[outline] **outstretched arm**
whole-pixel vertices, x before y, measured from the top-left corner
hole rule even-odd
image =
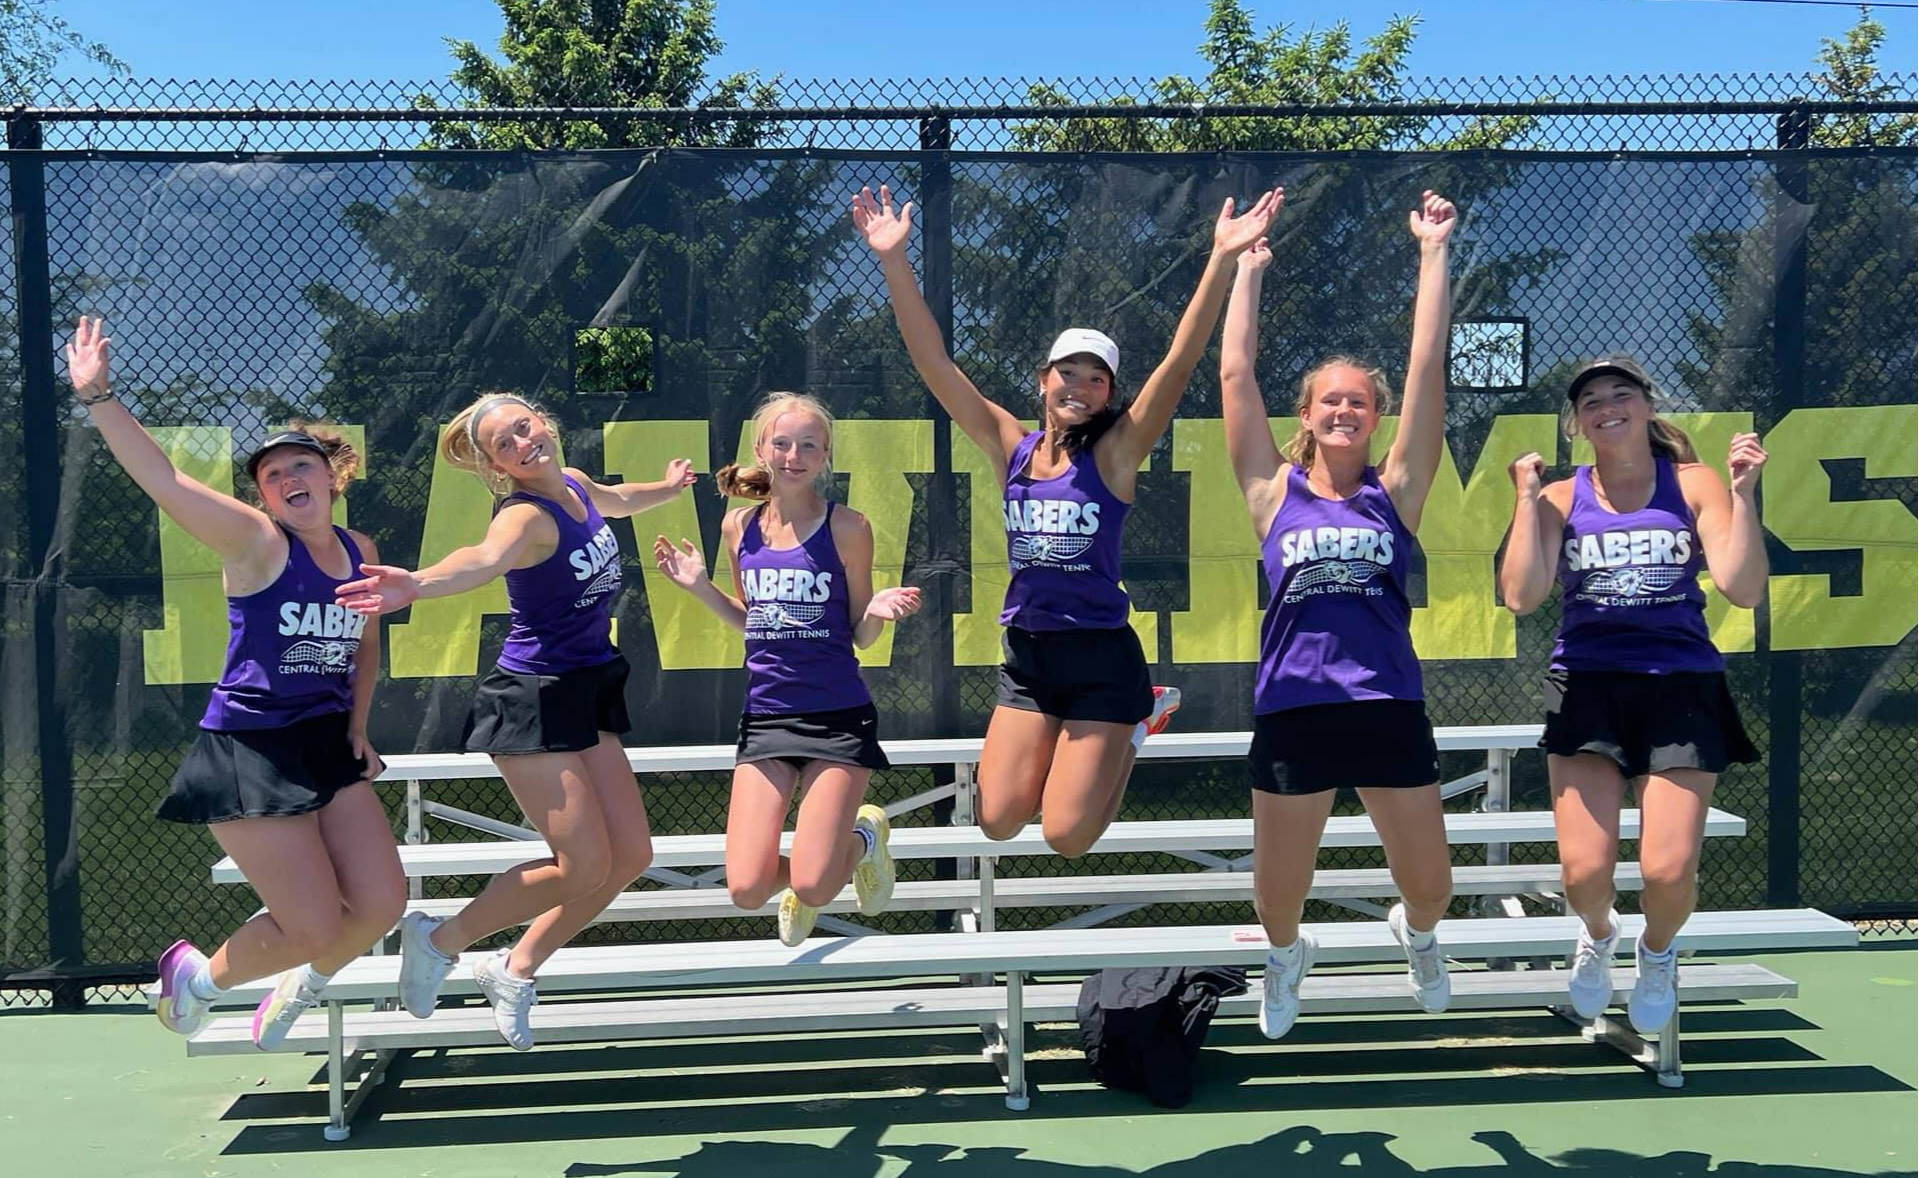
[[[1728,468],[1732,476],[1730,497],[1716,472],[1703,464],[1682,468],[1684,489],[1694,507],[1696,526],[1709,573],[1715,586],[1729,602],[1742,608],[1756,608],[1767,587],[1769,569],[1755,497],[1760,474],[1768,456],[1754,433],[1741,433],[1734,436],[1730,446]]]
[[[367,729],[371,706],[379,675],[382,635],[379,621],[368,619],[355,652],[351,705],[348,730],[349,744],[354,756],[365,759],[364,780],[375,780],[383,771],[385,764],[368,740]],[[352,538],[360,550],[363,562],[377,564],[380,555],[372,540],[358,532],[351,532]]]
[[[101,320],[82,316],[66,349],[69,377],[77,395],[119,464],[168,517],[227,562],[241,564],[258,555],[262,546],[277,541],[278,529],[268,514],[182,474],[129,410],[109,391],[110,338],[101,335]]]
[[[416,571],[370,563],[360,566],[365,577],[339,585],[335,593],[341,604],[360,613],[372,615],[395,612],[417,600],[457,595],[483,585],[513,569],[527,567],[549,556],[558,543],[557,527],[543,510],[525,502],[508,503],[493,519],[482,542],[456,550],[431,566]]]
[[[1145,381],[1123,417],[1099,444],[1111,456],[1102,455],[1101,472],[1136,471],[1165,431],[1214,330],[1233,281],[1238,256],[1263,238],[1284,201],[1284,189],[1277,187],[1262,194],[1244,214],[1233,216],[1234,200],[1228,197],[1216,220],[1212,249],[1199,283],[1182,316],[1166,356]]]
[[[1515,511],[1498,577],[1501,597],[1507,609],[1522,617],[1537,609],[1550,594],[1556,567],[1556,552],[1565,528],[1565,511],[1557,501],[1555,489],[1541,487],[1545,466],[1539,453],[1527,453],[1508,466],[1516,491]]]
[[[866,187],[852,201],[852,220],[868,245],[880,258],[897,324],[919,376],[961,430],[992,459],[1002,481],[1012,453],[1024,435],[1024,428],[1013,414],[985,397],[952,360],[943,337],[924,299],[906,252],[911,233],[912,202],[906,202],[895,212],[889,187],[883,185],[877,200]]]
[[[729,626],[742,632],[746,629],[747,611],[738,584],[738,543],[740,532],[739,511],[728,513],[722,524],[722,543],[735,554],[734,564],[737,596],[726,594],[709,578],[698,546],[683,537],[678,548],[663,535],[657,536],[654,547],[655,566],[674,584],[690,592]]]
[[[1419,208],[1409,213],[1409,226],[1420,248],[1420,264],[1404,399],[1397,436],[1380,471],[1381,481],[1408,528],[1417,533],[1425,499],[1430,490],[1445,444],[1446,357],[1451,318],[1449,239],[1458,221],[1455,206],[1437,194],[1426,190]]]
[[[671,501],[695,481],[692,463],[686,459],[673,459],[668,464],[663,478],[656,482],[627,482],[611,486],[595,482],[583,472],[573,468],[567,468],[565,472],[579,482],[591,498],[596,509],[606,518],[627,518]]]
[[[1237,258],[1237,275],[1227,310],[1221,350],[1221,385],[1225,435],[1235,478],[1253,516],[1257,533],[1263,537],[1277,508],[1277,480],[1284,461],[1273,439],[1269,419],[1255,375],[1259,333],[1258,318],[1264,275],[1273,258],[1264,237]]]

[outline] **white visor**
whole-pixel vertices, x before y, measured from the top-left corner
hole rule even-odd
[[[1079,354],[1090,354],[1101,360],[1116,380],[1118,373],[1119,350],[1115,342],[1105,334],[1095,330],[1082,328],[1069,328],[1061,333],[1052,344],[1047,357],[1048,364]]]

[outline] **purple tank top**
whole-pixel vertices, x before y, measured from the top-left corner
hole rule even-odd
[[[1056,477],[1038,480],[1024,473],[1045,434],[1039,430],[1027,435],[1014,450],[1004,491],[1004,510],[1011,575],[1000,623],[1031,631],[1114,628],[1128,624],[1129,597],[1121,585],[1121,534],[1130,505],[1113,495],[1102,480],[1094,454],[1084,450],[1073,455],[1068,469]]]
[[[832,534],[833,503],[829,500],[825,518],[805,541],[792,549],[774,549],[767,543],[760,527],[761,506],[748,515],[742,533],[737,562],[747,610],[745,633],[748,679],[745,712],[760,716],[832,711],[862,706],[871,702],[854,653],[849,591]]]
[[[1254,704],[1256,715],[1313,705],[1378,699],[1419,700],[1424,698],[1421,669],[1410,638],[1411,605],[1406,592],[1412,539],[1372,466],[1365,469],[1359,491],[1346,500],[1321,498],[1312,491],[1303,468],[1295,464],[1288,471],[1286,496],[1262,544],[1262,561],[1272,593],[1262,624]]]
[[[320,569],[300,538],[287,532],[288,558],[281,575],[269,586],[246,597],[229,597],[230,640],[223,675],[213,690],[200,726],[213,732],[279,728],[321,715],[351,710],[355,658],[367,618],[336,603],[335,587],[357,576],[362,554],[344,529],[334,527],[349,557],[349,577],[335,578]]]
[[[1615,513],[1601,505],[1591,483],[1591,466],[1579,466],[1574,475],[1572,505],[1558,559],[1558,578],[1563,590],[1562,619],[1551,660],[1553,669],[1662,673],[1723,671],[1724,659],[1712,642],[1704,616],[1705,595],[1696,578],[1704,566],[1703,553],[1674,463],[1655,457],[1655,486],[1649,503],[1637,512]]]
[[[558,529],[559,542],[553,554],[539,564],[505,573],[511,616],[510,630],[497,664],[504,670],[520,674],[554,675],[607,662],[618,656],[610,640],[611,607],[624,578],[616,537],[584,490],[571,476],[563,476],[568,487],[578,495],[586,510],[585,521],[575,521],[562,504],[522,491],[506,497],[500,506],[518,500],[536,504],[551,514]]]

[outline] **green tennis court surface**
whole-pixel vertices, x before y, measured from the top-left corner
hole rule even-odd
[[[974,1032],[897,1033],[544,1049],[522,1056],[504,1048],[421,1054],[394,1065],[402,1083],[375,1096],[344,1145],[321,1141],[326,1102],[315,1058],[267,1056],[189,1059],[144,1009],[123,1007],[76,1015],[0,1014],[0,1174],[53,1178],[82,1175],[529,1176],[672,1178],[998,1178],[1426,1176],[1732,1176],[1754,1178],[1914,1174],[1919,1018],[1913,941],[1872,941],[1859,950],[1749,957],[1800,981],[1797,1001],[1686,1008],[1687,1088],[1667,1093],[1609,1049],[1582,1044],[1570,1026],[1544,1013],[1307,1019],[1281,1044],[1268,1044],[1246,1018],[1216,1024],[1201,1062],[1202,1083],[1190,1108],[1172,1112],[1091,1085],[1066,1027],[1041,1031],[1030,1069],[1037,1088],[1030,1113],[1009,1114]]]

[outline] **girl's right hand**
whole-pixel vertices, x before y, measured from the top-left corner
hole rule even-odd
[[[102,320],[81,315],[73,337],[66,347],[69,377],[77,396],[84,402],[105,398],[109,391],[109,351],[111,340],[101,334]]]
[[[1241,272],[1259,273],[1267,269],[1273,259],[1267,238],[1262,237],[1238,256],[1237,263]]]
[[[692,590],[706,574],[703,558],[698,549],[689,541],[682,538],[681,547],[676,547],[663,535],[658,535],[654,547],[654,559],[659,570],[675,584],[684,589]]]
[[[1514,461],[1509,467],[1509,474],[1514,483],[1517,495],[1522,498],[1537,498],[1542,490],[1545,467],[1542,457],[1537,452],[1529,452]]]
[[[869,187],[863,187],[852,201],[851,210],[854,223],[870,248],[877,254],[884,257],[903,251],[911,235],[912,202],[905,202],[895,213],[889,186],[882,185],[877,202]]]
[[[420,597],[421,588],[414,572],[395,566],[361,564],[360,571],[367,575],[360,579],[344,583],[336,588],[336,600],[345,608],[367,615],[380,615],[394,612],[405,607]]]

